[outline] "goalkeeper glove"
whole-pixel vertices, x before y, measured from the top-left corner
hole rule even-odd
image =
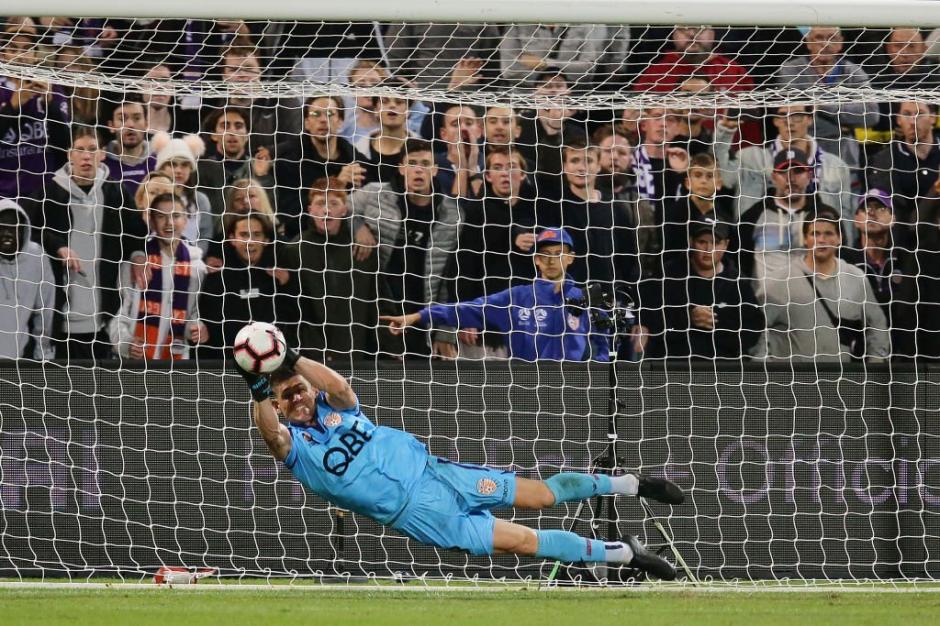
[[[263,374],[258,374],[247,372],[236,364],[235,366],[247,384],[253,399],[257,402],[261,402],[270,398],[272,391],[268,377]]]
[[[286,368],[293,371],[301,355],[297,349],[289,347],[285,345],[285,353],[282,367]]]

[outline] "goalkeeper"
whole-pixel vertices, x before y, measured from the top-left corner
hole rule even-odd
[[[489,510],[501,507],[541,509],[565,502],[609,494],[635,495],[677,505],[684,500],[684,493],[669,480],[635,474],[616,476],[560,473],[545,481],[519,478],[512,472],[456,463],[429,454],[425,446],[410,434],[400,430],[375,425],[363,414],[351,385],[332,369],[289,350],[281,367],[268,376],[242,372],[254,399],[254,421],[274,457],[283,463],[303,485],[335,505],[370,517],[420,542],[448,549],[463,549],[475,555],[512,554],[571,562],[603,562],[628,565],[670,581],[677,575],[672,564],[645,549],[636,536],[628,535],[614,542],[590,539],[560,530],[537,530],[495,518]]]

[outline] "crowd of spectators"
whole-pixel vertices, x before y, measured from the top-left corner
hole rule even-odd
[[[149,81],[219,79],[230,85],[228,99],[106,92],[8,76],[0,84],[0,350],[3,359],[221,359],[243,323],[276,322],[291,344],[328,363],[375,358],[505,358],[567,360],[656,359],[875,361],[940,358],[940,152],[936,105],[910,96],[884,102],[801,103],[742,110],[703,108],[701,98],[687,108],[575,109],[567,96],[623,88],[697,97],[724,91],[858,87],[936,89],[940,73],[920,30],[846,31],[837,28],[781,29],[758,44],[735,30],[680,26],[653,37],[628,27],[276,23],[268,25],[190,20],[101,20],[19,17],[2,20],[1,61],[136,75]],[[357,87],[394,85],[453,93],[427,102],[389,95],[315,95],[305,99],[252,97],[249,84],[285,76]],[[471,105],[461,94],[508,85],[532,96],[532,109]],[[615,307],[600,307],[590,293],[615,296]]]

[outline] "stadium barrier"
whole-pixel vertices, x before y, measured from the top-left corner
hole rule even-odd
[[[172,371],[11,363],[0,366],[0,576],[140,576],[165,565],[218,567],[226,575],[311,575],[334,572],[444,576],[454,574],[515,578],[544,575],[551,564],[512,557],[485,559],[419,546],[359,516],[340,514],[309,494],[272,460],[252,427],[243,381],[223,373],[219,364],[177,365]],[[671,477],[692,495],[687,503],[674,509],[653,503],[696,575],[719,579],[940,577],[940,368],[733,365],[725,368],[618,364],[619,452],[629,466]],[[477,364],[358,366],[352,372],[365,413],[381,424],[406,429],[427,441],[432,452],[455,460],[510,468],[529,478],[588,468],[605,447],[611,402],[606,365],[515,364],[487,362],[485,369]],[[658,538],[635,499],[618,499],[623,530]],[[517,522],[559,528],[574,506],[541,513],[515,512]]]

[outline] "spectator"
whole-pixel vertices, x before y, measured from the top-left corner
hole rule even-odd
[[[603,196],[596,186],[599,169],[599,149],[581,140],[568,143],[563,149],[563,173],[565,184],[560,202],[541,201],[536,208],[536,223],[542,227],[564,228],[575,249],[581,251],[566,272],[578,284],[600,283],[609,294],[613,292],[614,284],[623,281],[635,282],[639,274],[636,264],[636,244],[625,234],[628,229],[624,212],[616,210],[611,198]]]
[[[435,192],[433,185],[437,172],[432,145],[424,140],[408,139],[404,161],[399,167],[400,184],[371,183],[350,195],[349,204],[353,215],[364,220],[364,225],[356,231],[356,241],[367,254],[372,246],[377,248],[379,271],[387,285],[391,304],[406,314],[415,312],[430,303],[444,301],[443,273],[450,256],[456,250],[459,227],[462,220],[461,211],[455,198]],[[411,333],[405,336],[406,350],[413,354],[428,354],[428,337],[423,333]],[[429,346],[434,354],[451,358],[456,352],[452,338],[437,334]],[[466,166],[458,168],[455,187],[466,186],[467,170]]]
[[[269,188],[274,186],[271,151],[263,145],[256,146],[254,153],[249,152],[250,120],[248,110],[234,107],[214,110],[207,118],[205,126],[209,134],[210,142],[215,148],[198,162],[198,178],[200,186],[209,200],[214,216],[220,216],[225,209],[224,200],[224,193],[235,180],[252,177],[257,179],[262,185]]]
[[[124,264],[120,283],[121,309],[110,321],[108,329],[111,342],[120,358],[155,360],[184,360],[190,358],[191,345],[205,342],[209,337],[206,325],[199,321],[198,298],[206,272],[200,248],[186,242],[183,235],[189,216],[183,197],[166,194],[155,198],[145,216],[151,232],[144,246],[150,277],[146,288],[140,289],[132,282],[130,264]]]
[[[723,182],[730,189],[735,191],[736,203],[736,215],[740,215],[755,202],[768,195],[773,170],[774,157],[783,150],[798,149],[806,155],[811,169],[811,187],[825,204],[840,209],[846,217],[853,211],[851,174],[848,165],[836,154],[826,151],[823,144],[817,143],[810,133],[813,121],[813,108],[807,104],[777,106],[771,115],[772,122],[778,133],[778,137],[760,146],[747,146],[739,150],[734,157],[731,153],[731,148],[738,123],[736,119],[722,116],[716,127],[715,153],[723,173]]]
[[[542,107],[521,112],[519,121],[521,129],[517,145],[530,167],[533,174],[533,183],[536,198],[559,199],[561,190],[562,154],[563,145],[577,137],[584,138],[585,133],[572,119],[576,111],[564,107],[564,100],[570,93],[567,80],[564,75],[554,71],[546,71],[537,75],[535,95],[541,97]]]
[[[606,53],[618,50],[622,59],[626,54],[629,43],[629,29],[610,27],[600,24],[567,25],[563,24],[513,24],[507,29],[500,44],[500,58],[503,80],[512,88],[525,87],[536,88],[540,81],[538,77],[540,73],[547,71],[562,73],[573,79],[572,87],[578,92],[589,91],[595,87],[596,83],[608,77],[595,75]]]
[[[147,127],[146,108],[142,102],[126,98],[115,107],[108,120],[108,127],[115,137],[106,147],[104,164],[108,167],[111,179],[121,182],[131,195],[135,194],[141,182],[156,166],[156,157],[153,153],[146,133]]]
[[[282,70],[290,70],[291,78],[327,84],[341,83],[348,75],[350,68],[360,59],[378,60],[382,55],[381,25],[377,22],[359,21],[354,22],[292,21],[277,26],[281,31],[280,36],[273,42],[272,51],[273,59],[268,69],[279,76],[289,73]]]
[[[251,45],[250,28],[242,20],[152,19],[118,20],[109,18],[107,24],[119,24],[120,37],[112,28],[108,45],[114,52],[108,52],[104,62],[106,68],[115,73],[125,71],[156,59],[172,70],[175,77],[190,81],[197,81],[211,77],[211,71],[217,66],[220,52],[233,45]],[[184,96],[180,101],[184,108],[199,109],[200,96]]]
[[[518,142],[521,132],[518,116],[515,110],[509,107],[497,106],[491,106],[486,109],[483,119],[483,136],[487,147],[498,146],[510,146]]]
[[[446,275],[455,277],[455,283],[448,301],[464,301],[505,290],[522,279],[526,280],[534,277],[531,254],[536,237],[534,231],[534,201],[519,195],[525,184],[527,165],[521,153],[506,146],[496,146],[486,156],[485,185],[481,200],[463,201],[465,218],[460,230],[457,249]]]
[[[499,58],[497,52],[502,37],[497,26],[485,24],[429,24],[400,23],[389,25],[385,37],[389,65],[395,77],[420,89],[443,89],[454,88],[453,77],[456,71],[470,71],[474,76],[473,82],[483,80],[489,84],[497,77],[499,70]]]
[[[466,105],[453,105],[443,109],[438,137],[443,145],[437,149],[435,156],[437,172],[438,189],[445,193],[451,193],[455,181],[457,169],[461,160],[467,158],[465,152],[469,150],[473,152],[471,176],[476,174],[484,168],[483,152],[480,148],[483,136],[483,128],[480,117],[473,107]]]
[[[299,305],[303,313],[300,323],[299,333],[301,349],[312,358],[333,364],[348,363],[354,359],[374,359],[377,352],[400,354],[402,350],[388,343],[388,333],[377,329],[379,307],[378,300],[383,284],[379,269],[379,258],[375,253],[361,258],[355,254],[347,193],[342,183],[334,178],[316,180],[310,190],[308,210],[312,219],[296,241],[283,245],[279,250],[278,262],[281,266],[297,273],[299,285]],[[356,193],[367,194],[368,187]]]
[[[233,346],[236,335],[243,326],[251,322],[267,322],[277,325],[291,346],[298,345],[296,329],[299,316],[296,279],[289,271],[274,266],[273,225],[270,215],[258,212],[244,214],[228,213],[223,218],[225,240],[221,252],[222,265],[219,271],[209,274],[203,283],[199,303],[199,313],[208,330],[207,341],[197,350],[200,358],[221,359],[225,357],[224,349]]]
[[[649,276],[657,273],[661,267],[661,238],[658,231],[656,210],[653,204],[648,200],[640,198],[635,183],[633,164],[633,152],[627,135],[618,127],[611,125],[599,126],[592,136],[592,142],[599,148],[599,162],[600,170],[597,180],[597,187],[603,196],[613,199],[615,210],[620,211],[622,215],[614,218],[627,226],[623,233],[635,237],[641,276]]]
[[[175,97],[166,93],[150,93],[145,96],[146,117],[148,124],[148,130],[152,133],[197,133],[200,129],[199,111],[194,108],[183,109],[177,105]],[[172,73],[167,65],[159,63],[146,70],[143,78],[159,83],[163,81],[169,83]],[[167,90],[172,88],[167,84]]]
[[[918,202],[929,194],[937,180],[940,167],[940,144],[935,129],[937,118],[937,106],[921,101],[906,101],[899,104],[896,117],[897,137],[873,158],[868,175],[869,186],[891,191],[894,203],[895,212],[901,224],[912,224],[916,219]]]
[[[355,146],[356,150],[367,159],[368,179],[383,182],[391,182],[397,175],[397,169],[404,154],[405,141],[411,136],[407,127],[407,118],[410,104],[407,99],[390,96],[375,97],[376,103],[375,107],[380,123],[379,128],[366,137],[361,138]]]
[[[890,341],[885,317],[869,282],[862,271],[839,258],[838,253],[842,242],[838,213],[830,209],[822,209],[808,215],[801,227],[808,251],[802,256],[792,256],[787,264],[768,272],[765,311],[767,318],[767,358],[771,360],[782,359],[793,361],[844,361],[865,358],[870,361],[882,361],[890,354]]]
[[[693,75],[707,77],[709,84],[717,91],[747,91],[753,89],[753,83],[745,68],[730,58],[715,52],[715,30],[707,26],[676,26],[672,33],[672,40],[674,51],[665,53],[641,73],[632,86],[635,91],[673,92],[688,78]]]
[[[918,28],[896,28],[891,30],[883,45],[883,55],[875,58],[877,62],[872,65],[872,86],[877,88],[898,89],[935,89],[940,87],[940,69],[935,62],[926,56],[927,48],[922,34]]]
[[[143,178],[134,195],[134,205],[138,211],[139,215],[143,216],[149,208],[156,197],[166,194],[176,195],[177,191],[176,186],[171,176],[158,172],[151,172]]]
[[[915,261],[914,270],[916,290],[912,297],[902,299],[908,304],[913,303],[916,332],[915,354],[918,360],[940,361],[940,190],[936,184],[930,196],[920,205],[915,243],[911,246]]]
[[[915,260],[910,251],[896,244],[894,234],[893,200],[887,190],[871,189],[860,199],[855,215],[855,223],[858,239],[856,246],[843,248],[841,258],[862,271],[866,276],[887,320],[891,333],[893,352],[895,356],[909,358],[915,355],[915,337],[917,318],[913,306],[916,300],[916,273]]]
[[[0,199],[0,283],[3,287],[0,296],[0,348],[0,359],[12,359],[27,358],[41,361],[53,358],[52,336],[55,305],[55,285],[50,261],[39,244],[30,240],[30,222],[26,212],[20,205],[10,199]]]
[[[396,335],[415,324],[479,329],[487,328],[507,336],[508,357],[531,361],[544,360],[609,361],[607,336],[593,329],[590,309],[570,306],[569,301],[582,299],[584,293],[565,273],[574,260],[572,238],[562,229],[545,229],[537,236],[535,260],[540,276],[534,282],[469,301],[452,304],[436,304],[406,315],[382,316]]]
[[[305,195],[315,180],[326,177],[336,177],[345,185],[357,188],[365,184],[367,171],[363,166],[366,159],[337,134],[343,123],[344,105],[339,97],[315,96],[307,99],[303,135],[278,145],[274,173],[278,185],[277,206],[280,221],[284,225],[287,238],[294,237],[299,233],[304,222],[303,209],[306,205]]]
[[[376,107],[377,103],[375,97],[371,95],[361,95],[353,97],[348,95],[345,103],[344,122],[339,131],[339,135],[354,146],[364,137],[368,137],[379,128],[379,117]],[[375,87],[380,85],[389,78],[389,73],[378,61],[368,60],[359,60],[350,70],[347,80],[350,87],[365,89]]]
[[[256,146],[254,154],[250,152],[250,141],[251,131],[249,110],[237,107],[225,107],[211,112],[207,117],[204,124],[209,140],[208,148],[200,165],[200,175],[204,162],[216,165],[210,169],[220,169],[218,176],[228,186],[228,181],[253,175],[261,180],[266,178],[273,184],[273,178],[270,174],[271,164],[271,151],[263,146]]]
[[[68,100],[72,123],[76,123],[84,125],[97,125],[99,121],[99,105],[102,99],[102,94],[100,90],[89,85],[57,86],[56,89],[61,91],[62,96]],[[96,59],[83,55],[80,49],[61,48],[57,51],[53,60],[54,65],[58,68],[69,72],[91,74],[101,72]]]
[[[869,78],[862,68],[847,59],[843,53],[843,37],[840,29],[836,27],[811,27],[803,40],[808,53],[804,56],[797,56],[785,62],[776,74],[775,81],[780,88],[807,91],[819,88],[864,88],[870,86]],[[825,151],[839,155],[851,168],[859,165],[859,152],[853,129],[875,127],[880,119],[877,105],[862,101],[827,104],[821,103],[816,106],[814,123],[815,137]]]
[[[810,189],[812,174],[806,153],[796,148],[779,151],[774,157],[774,169],[772,175],[773,193],[752,205],[740,218],[739,233],[739,260],[743,276],[758,278],[757,290],[760,297],[764,277],[770,269],[789,266],[788,255],[795,252],[800,253],[804,248],[802,224],[813,209],[827,206],[817,202]]]
[[[182,236],[189,242],[195,244],[204,252],[213,238],[215,229],[212,207],[208,197],[197,188],[197,160],[205,151],[205,143],[197,135],[188,135],[183,138],[170,138],[166,133],[159,133],[152,138],[152,145],[157,152],[156,171],[166,175],[172,179],[177,188],[176,191],[182,198],[189,217],[184,225],[185,229]]]
[[[275,234],[283,234],[283,230],[276,217],[277,212],[272,204],[270,195],[256,179],[250,177],[233,181],[227,190],[226,201],[226,213],[233,213],[246,214],[252,212],[267,214],[275,227]]]
[[[653,337],[645,351],[645,358],[739,359],[746,356],[759,340],[765,328],[764,316],[756,300],[750,279],[741,276],[734,262],[726,256],[731,234],[729,226],[710,217],[701,217],[689,222],[685,254],[666,263],[663,278],[642,283],[640,317],[644,333]]]
[[[46,174],[62,166],[70,143],[69,132],[70,113],[68,101],[59,91],[42,81],[5,77],[0,80],[0,198],[15,199],[32,195],[41,188]],[[22,64],[38,64],[35,25],[28,17],[18,22],[7,24],[0,38],[0,57],[4,62]]]
[[[604,125],[597,128],[591,138],[592,143],[598,147],[599,153],[599,164],[598,187],[615,200],[636,198],[636,194],[633,176],[633,147],[626,133],[612,125]]]
[[[260,215],[262,220],[266,220],[272,224],[271,241],[283,238],[283,230],[278,223],[276,215],[266,191],[255,179],[249,178],[235,180],[227,189],[226,194],[225,211],[222,213],[218,231],[223,235],[222,240],[215,240],[211,242],[205,254],[204,260],[210,272],[220,268],[224,267],[225,245],[225,220],[236,215]]]
[[[28,210],[33,226],[33,233],[51,259],[57,292],[53,336],[55,340],[56,357],[60,359],[101,359],[110,357],[111,348],[105,328],[120,306],[117,289],[119,264],[140,247],[146,234],[146,228],[137,213],[125,206],[125,192],[118,182],[108,180],[108,171],[102,162],[104,157],[94,130],[77,125],[74,130],[67,161],[31,199]]]
[[[687,257],[688,245],[691,235],[690,228],[703,219],[710,219],[720,224],[730,232],[730,226],[736,222],[732,198],[721,193],[723,182],[715,159],[710,153],[702,153],[692,157],[684,183],[683,195],[664,203],[663,220],[663,263],[678,262]]]
[[[666,127],[666,134],[670,139],[671,144],[683,148],[691,155],[706,153],[712,153],[714,149],[714,138],[711,128],[715,113],[714,109],[692,108],[686,109],[674,109],[667,112],[665,117]],[[683,81],[679,87],[679,92],[688,94],[692,97],[710,93],[712,88],[705,77],[693,75]]]
[[[239,86],[256,86],[261,81],[262,71],[261,64],[254,47],[248,46],[230,46],[222,53],[221,68],[222,79],[236,95],[230,97],[223,107],[239,107],[248,111],[246,125],[251,130],[249,150],[254,155],[261,146],[273,153],[277,144],[300,133],[303,126],[303,102],[297,98],[254,97],[238,95]]]
[[[661,204],[664,198],[675,197],[679,194],[683,178],[688,165],[688,153],[680,147],[667,147],[666,111],[660,108],[645,109],[639,122],[641,142],[635,151],[633,168],[638,192],[641,198]]]

